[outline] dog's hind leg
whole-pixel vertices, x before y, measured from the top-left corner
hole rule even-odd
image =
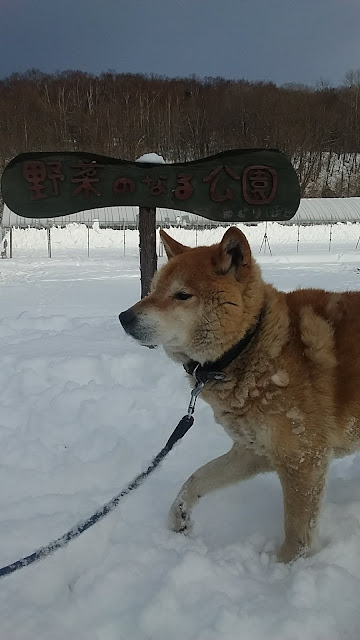
[[[169,526],[173,531],[187,533],[191,528],[191,510],[199,499],[208,493],[248,478],[256,474],[273,470],[270,461],[264,456],[257,455],[252,451],[235,443],[229,452],[207,463],[192,474],[184,484],[178,494],[170,510],[169,517]]]

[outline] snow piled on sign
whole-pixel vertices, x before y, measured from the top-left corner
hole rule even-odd
[[[165,164],[165,160],[164,160],[163,156],[160,155],[156,153],[146,153],[136,159],[136,162],[140,162],[152,164]]]
[[[206,497],[194,511],[195,529],[189,538],[168,531],[167,511],[181,484],[195,468],[230,448],[230,440],[213,419],[209,407],[199,398],[194,427],[143,486],[126,498],[110,516],[54,555],[1,580],[0,599],[0,639],[9,640],[220,640],[357,640],[360,636],[360,455],[333,462],[313,555],[287,566],[276,563],[275,552],[283,536],[282,495],[277,476],[268,473]],[[90,514],[127,484],[161,448],[188,405],[189,391],[182,369],[170,361],[160,349],[145,350],[124,334],[116,315],[136,301],[139,295],[138,259],[135,237],[125,258],[110,236],[99,246],[97,255],[88,259],[80,243],[81,227],[73,226],[54,237],[54,259],[49,260],[41,247],[31,245],[38,236],[35,230],[24,231],[15,259],[0,261],[1,310],[0,325],[0,565],[7,564],[49,542]],[[354,252],[359,230],[351,225],[328,253],[328,228],[322,242],[308,242],[303,252],[296,253],[296,240],[290,228],[276,226],[270,240],[274,255],[259,253],[261,233],[252,230],[251,244],[266,279],[286,291],[297,286],[330,287],[335,290],[360,289],[360,252]],[[198,236],[199,244],[214,240],[221,231],[215,229]],[[173,230],[183,242],[194,244],[193,231]]]

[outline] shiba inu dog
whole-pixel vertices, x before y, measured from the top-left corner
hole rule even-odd
[[[301,289],[286,294],[264,282],[244,234],[234,226],[227,230],[219,244],[207,247],[189,248],[178,243],[162,230],[161,235],[169,261],[155,274],[150,295],[119,315],[124,330],[145,346],[162,345],[169,356],[183,364],[192,383],[201,376],[206,383],[200,396],[212,407],[215,419],[231,437],[234,443],[230,451],[201,467],[184,483],[170,510],[170,526],[175,531],[187,532],[191,526],[191,511],[197,501],[207,493],[263,472],[277,471],[283,491],[285,538],[278,555],[280,561],[288,562],[306,553],[310,548],[324,490],[330,458],[346,455],[360,449],[360,292],[335,293],[312,289]],[[221,370],[221,379],[214,379],[214,372]]]

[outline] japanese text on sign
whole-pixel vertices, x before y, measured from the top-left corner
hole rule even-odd
[[[216,166],[213,170],[202,177],[202,183],[208,186],[208,198],[217,204],[226,201],[237,201],[242,197],[249,205],[266,205],[272,202],[276,194],[278,179],[275,169],[262,165],[254,165],[246,167],[241,176],[226,164]],[[170,185],[167,176],[160,173],[156,177],[148,175],[137,181],[126,175],[119,176],[112,182],[112,192],[119,197],[135,193],[140,184],[146,185],[149,196],[155,197],[172,192],[176,200],[185,201],[191,198],[194,193],[193,174],[180,172],[176,176],[176,184]],[[64,183],[66,179],[61,162],[45,162],[38,160],[24,162],[22,166],[22,176],[29,184],[29,195],[31,200],[38,200],[60,196],[60,183]],[[71,165],[72,174],[69,179],[73,186],[72,197],[82,196],[87,198],[100,196],[102,192],[101,171],[105,165],[92,161],[79,160],[77,164]]]

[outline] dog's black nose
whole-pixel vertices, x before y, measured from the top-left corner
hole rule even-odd
[[[136,314],[131,308],[119,314],[119,319],[122,326],[125,330],[136,320]]]

